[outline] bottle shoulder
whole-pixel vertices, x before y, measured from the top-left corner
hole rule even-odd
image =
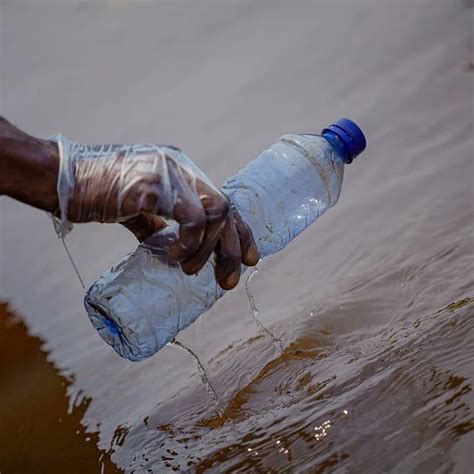
[[[334,148],[332,144],[323,137],[315,134],[284,134],[276,141],[280,143],[285,143],[297,149],[310,159],[325,157],[336,164],[339,160],[343,163],[343,159],[338,150]]]
[[[344,159],[339,150],[323,137],[318,135],[306,134],[287,134],[282,136],[278,139],[278,143],[283,143],[297,150],[304,156],[305,156],[321,177],[327,188],[330,194],[331,206],[337,202],[343,178],[344,170]]]

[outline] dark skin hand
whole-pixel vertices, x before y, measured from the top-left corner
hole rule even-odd
[[[239,280],[241,263],[251,267],[259,261],[259,254],[251,233],[236,211],[230,208],[227,198],[221,193],[198,178],[194,177],[197,196],[191,199],[185,194],[169,215],[162,215],[153,211],[159,207],[159,194],[153,195],[153,183],[161,178],[147,172],[133,176],[131,191],[122,204],[126,214],[132,217],[120,222],[126,227],[141,241],[166,226],[166,218],[172,218],[180,224],[179,239],[171,246],[170,257],[181,264],[183,271],[188,274],[197,273],[205,264],[211,253],[215,252],[215,269],[216,279],[220,286],[227,290],[236,286]],[[57,215],[58,209],[57,182],[59,167],[59,151],[56,143],[32,137],[0,117],[0,194],[6,195],[37,208]],[[76,187],[68,203],[68,219],[73,222],[115,222],[116,201],[102,198],[101,193],[104,189],[110,190],[106,183],[93,183],[95,175],[79,168],[76,173],[82,173],[81,185],[87,187],[91,182],[90,191]],[[171,158],[166,157],[172,174],[180,181],[194,178]],[[88,207],[100,213],[83,213]],[[107,206],[99,207],[104,201]],[[109,174],[112,183],[114,176]],[[147,196],[146,201],[142,199],[143,195]]]

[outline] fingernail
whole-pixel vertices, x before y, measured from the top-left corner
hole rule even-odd
[[[225,283],[228,288],[234,288],[237,284],[239,280],[240,276],[240,272],[239,271],[235,271],[229,275],[225,280]]]
[[[191,260],[187,260],[183,262],[182,261],[181,266],[182,270],[187,274],[195,274],[200,269],[201,263],[198,261]]]
[[[246,261],[248,265],[252,266],[257,264],[260,258],[260,256],[258,251],[255,247],[251,247],[247,250],[246,255]]]

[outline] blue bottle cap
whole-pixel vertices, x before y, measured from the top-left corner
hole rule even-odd
[[[323,130],[322,135],[328,134],[337,139],[337,140],[343,149],[345,156],[345,163],[351,163],[366,147],[366,139],[361,129],[352,121],[346,118],[341,118],[336,122]]]

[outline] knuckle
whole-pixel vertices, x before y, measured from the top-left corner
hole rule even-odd
[[[200,210],[196,210],[193,214],[190,221],[186,226],[187,228],[192,229],[199,229],[199,230],[203,229],[206,225],[207,219],[205,214],[203,210],[201,208]]]
[[[229,205],[229,201],[223,196],[221,196],[217,203],[217,209],[220,214],[224,216],[226,216],[228,215],[230,206]]]
[[[225,197],[219,196],[215,201],[210,209],[208,209],[208,219],[211,221],[221,220],[225,219],[228,215],[229,211],[229,203]]]

